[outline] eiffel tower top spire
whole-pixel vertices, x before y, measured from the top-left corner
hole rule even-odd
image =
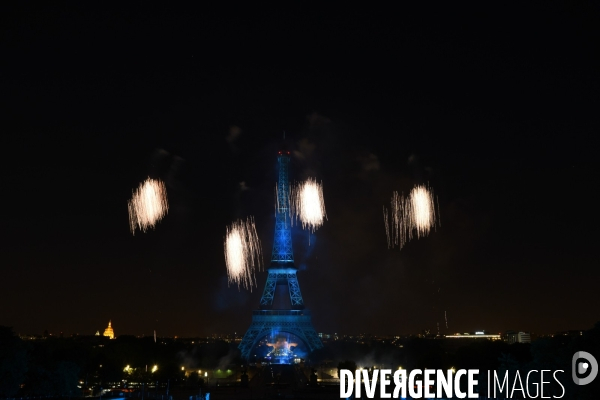
[[[270,268],[287,268],[294,267],[294,261],[292,241],[289,197],[290,191],[288,175],[290,159],[290,151],[278,151],[278,180],[276,190],[276,214],[275,231]]]

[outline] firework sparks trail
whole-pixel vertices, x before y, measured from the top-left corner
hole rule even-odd
[[[312,232],[319,228],[327,217],[325,208],[322,183],[318,183],[314,178],[311,178],[290,188],[290,216],[292,224],[299,218],[303,229],[307,229]]]
[[[145,233],[148,228],[155,226],[157,222],[163,218],[168,213],[168,204],[166,186],[162,181],[148,178],[134,191],[131,200],[128,201],[129,220],[131,232],[135,235],[135,230],[138,229]]]
[[[389,213],[387,209],[383,205],[384,224],[385,224],[386,235],[388,246],[389,249],[391,246],[390,240],[389,225]]]
[[[448,322],[447,317],[447,313],[445,310],[445,317],[446,329],[448,329]]]
[[[255,269],[261,270],[262,266],[262,254],[260,241],[256,232],[255,225],[253,218],[249,217],[246,221],[240,220],[233,222],[231,226],[226,228],[226,233],[224,243],[225,257],[228,279],[228,284],[238,284],[238,290],[241,286],[252,291],[252,287],[256,286]]]
[[[400,249],[415,236],[420,238],[428,235],[433,227],[434,228],[439,224],[433,192],[430,188],[424,185],[417,185],[411,191],[407,198],[395,191],[394,191],[391,199],[389,212],[384,205],[384,219],[388,248],[391,248],[397,245]]]

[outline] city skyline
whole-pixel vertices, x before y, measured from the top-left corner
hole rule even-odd
[[[368,337],[371,338],[380,338],[384,340],[391,338],[403,339],[416,337],[430,339],[441,339],[451,337],[465,337],[470,338],[481,334],[483,339],[490,335],[495,336],[501,336],[511,333],[517,334],[522,333],[529,335],[532,334],[536,337],[551,337],[563,335],[564,336],[578,334],[586,330],[574,330],[553,332],[549,333],[516,331],[511,329],[498,332],[491,332],[484,330],[468,332],[452,332],[442,333],[438,336],[435,332],[424,331],[409,333],[381,334],[369,332],[352,333],[334,332],[318,332],[319,337],[328,340],[343,340]],[[64,339],[81,337],[106,336],[98,330],[94,333],[73,333],[57,332],[30,333],[14,332],[22,339],[33,339],[60,338]],[[206,339],[230,341],[233,340],[239,342],[244,336],[237,332],[231,333],[213,333],[206,335],[194,335],[188,336],[172,335],[174,336],[156,335],[157,339],[191,340],[192,339]],[[142,338],[152,338],[154,333],[144,334],[125,332],[126,333],[115,334],[113,340],[120,336]]]
[[[496,332],[481,328],[469,332],[457,331],[441,330],[439,334],[435,331],[424,329],[420,331],[410,332],[399,332],[383,334],[381,333],[368,331],[346,332],[333,332],[317,331],[318,337],[328,337],[349,338],[366,336],[379,337],[425,337],[436,338],[447,336],[484,334],[500,335],[523,332],[523,330],[516,329],[513,327]],[[155,333],[157,338],[181,339],[202,338],[206,338],[217,339],[225,337],[234,337],[241,340],[245,332],[212,332],[205,335],[198,334],[194,335],[183,336],[176,333],[172,335],[164,335],[158,332],[114,332],[114,338],[120,336],[153,337]],[[106,328],[99,328],[81,332],[70,332],[60,331],[54,332],[46,330],[35,332],[23,332],[15,331],[15,333],[23,338],[32,337],[62,337],[66,338],[79,336],[83,337],[88,336],[106,336]],[[582,332],[589,328],[582,329],[571,329],[563,331],[543,332],[538,332],[528,331],[524,333],[530,333],[540,337],[571,334],[574,332]],[[110,330],[115,330],[112,326]]]
[[[307,8],[281,16],[273,9],[253,18],[215,12],[174,13],[167,18],[156,10],[132,5],[113,16],[87,8],[43,9],[17,7],[3,17],[10,33],[1,40],[10,53],[3,89],[6,205],[1,269],[6,288],[0,295],[0,323],[22,333],[60,332],[79,333],[112,319],[116,335],[142,333],[184,337],[220,331],[243,334],[260,299],[266,271],[256,272],[257,285],[251,291],[228,284],[222,244],[228,224],[253,215],[266,265],[273,242],[275,167],[284,132],[291,154],[290,181],[312,177],[322,183],[328,221],[312,235],[295,226],[292,233],[299,280],[316,332],[363,332],[403,334],[425,330],[455,332],[518,330],[545,333],[591,328],[600,320],[595,285],[600,277],[595,250],[597,159],[592,142],[598,132],[598,33],[593,19],[580,10],[564,10],[557,5],[523,8],[509,26],[499,13],[484,17],[469,9],[452,19],[436,15],[364,18],[355,11],[324,11],[317,19]],[[435,192],[441,224],[427,236],[409,242],[401,249],[388,249],[382,211],[395,191],[406,194],[417,184],[428,184]],[[130,233],[127,203],[134,189],[147,177],[165,180],[170,212],[148,232]]]

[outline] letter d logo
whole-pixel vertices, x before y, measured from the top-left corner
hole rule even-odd
[[[580,351],[575,353],[572,359],[572,377],[575,384],[580,385],[586,385],[592,382],[596,377],[598,373],[598,364],[596,359],[589,353],[582,351]],[[589,375],[584,378],[579,378],[578,375],[582,375],[588,372],[586,371],[590,371]],[[578,364],[579,359],[585,359],[587,362],[582,362]]]

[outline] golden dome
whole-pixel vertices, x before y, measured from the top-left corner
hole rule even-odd
[[[104,331],[103,336],[108,337],[111,339],[114,339],[114,332],[112,327],[111,326],[111,321],[109,321],[108,326]]]

